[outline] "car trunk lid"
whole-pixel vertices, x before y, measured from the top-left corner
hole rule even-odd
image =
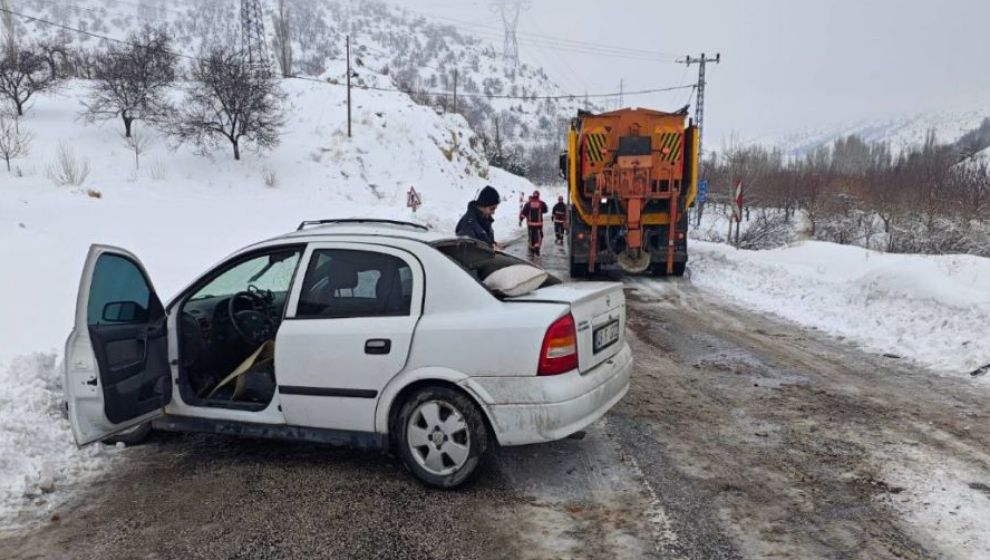
[[[541,288],[522,296],[507,298],[506,301],[546,302],[568,304],[575,323],[577,333],[579,371],[586,372],[616,354],[621,348],[625,338],[626,314],[625,299],[621,283],[601,282],[583,282],[562,284]]]

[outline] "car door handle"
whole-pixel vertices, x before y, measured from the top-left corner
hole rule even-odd
[[[391,340],[387,339],[368,339],[365,344],[365,353],[372,355],[382,355],[389,354],[391,349]]]

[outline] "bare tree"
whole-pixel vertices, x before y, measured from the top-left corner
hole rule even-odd
[[[284,122],[282,103],[283,95],[273,78],[253,69],[242,54],[217,46],[194,65],[192,71],[193,84],[176,120],[169,131],[182,142],[193,142],[203,153],[211,151],[222,138],[231,144],[235,160],[240,160],[241,140],[246,140],[261,148],[270,148],[278,144],[280,128]]]
[[[49,164],[47,171],[47,175],[57,186],[80,186],[86,179],[91,171],[88,159],[81,159],[77,158],[70,144],[64,141],[59,143],[56,154],[56,159]]]
[[[810,237],[814,237],[819,223],[828,206],[829,188],[832,182],[831,171],[831,150],[826,146],[815,150],[806,156],[805,161],[800,165],[798,175],[799,203],[808,220]]]
[[[67,65],[68,74],[74,77],[92,80],[96,78],[97,56],[95,49],[78,48],[69,51]]]
[[[43,40],[38,46],[40,53],[44,57],[49,69],[49,73],[52,80],[57,80],[61,78],[65,68],[68,64],[69,60],[69,38],[64,35],[59,35],[54,38]]]
[[[273,24],[274,32],[273,45],[276,52],[278,61],[283,77],[289,77],[293,75],[293,53],[291,41],[289,18],[290,17],[288,4],[288,0],[277,0],[276,12],[273,16]]]
[[[122,140],[124,144],[134,155],[136,171],[140,169],[140,156],[144,153],[154,144],[155,138],[151,133],[138,131],[134,131],[131,135],[120,134]]]
[[[948,198],[955,208],[957,213],[967,221],[986,221],[990,218],[990,168],[987,161],[982,159],[972,159],[956,166],[951,170],[948,185]]]
[[[51,89],[57,84],[57,80],[52,78],[48,71],[45,58],[32,48],[18,48],[15,52],[11,53],[8,46],[0,60],[0,96],[5,97],[14,105],[18,116],[23,116],[26,103],[34,94]]]
[[[88,121],[105,120],[119,118],[123,121],[126,138],[131,136],[133,122],[138,119],[154,122],[161,122],[171,110],[167,100],[167,88],[175,79],[176,56],[171,49],[171,40],[163,29],[145,27],[141,31],[131,34],[125,46],[112,46],[97,56],[95,74],[96,79],[92,91],[84,105],[83,117]]]
[[[11,160],[28,155],[32,138],[31,134],[21,128],[19,121],[11,115],[8,115],[6,111],[0,111],[0,156],[4,159],[8,173],[11,173]]]

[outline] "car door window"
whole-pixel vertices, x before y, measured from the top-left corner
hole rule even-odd
[[[102,254],[98,259],[94,268],[87,307],[87,325],[116,324],[143,321],[147,319],[152,294],[149,283],[137,265],[125,257],[113,254]]]
[[[402,316],[410,314],[413,275],[409,265],[402,259],[391,255],[370,251],[327,249],[313,251],[301,289],[296,318],[335,318],[358,317]]]

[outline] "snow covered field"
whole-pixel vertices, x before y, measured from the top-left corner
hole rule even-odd
[[[805,326],[849,339],[872,351],[913,359],[935,370],[950,374],[966,374],[990,362],[990,259],[964,255],[941,256],[886,254],[854,247],[821,242],[805,241],[783,248],[765,251],[743,251],[721,244],[693,241],[690,280],[697,285],[711,289],[751,308],[772,313]]]
[[[3,515],[32,502],[43,512],[74,485],[100,470],[115,450],[96,446],[77,452],[58,407],[62,391],[57,364],[71,321],[82,263],[90,243],[116,244],[135,252],[145,264],[158,291],[165,300],[204,270],[243,245],[292,230],[304,219],[367,216],[419,221],[451,233],[466,205],[485,184],[495,185],[507,200],[497,216],[496,233],[502,240],[515,235],[518,194],[533,190],[531,182],[488,166],[482,154],[471,146],[472,133],[461,117],[446,116],[414,103],[402,93],[355,91],[354,138],[346,138],[345,89],[309,82],[285,81],[290,106],[282,144],[269,154],[247,153],[239,163],[223,148],[207,159],[186,148],[172,149],[160,138],[142,158],[139,170],[119,137],[120,122],[88,126],[76,120],[86,83],[69,83],[58,95],[38,98],[21,125],[35,136],[29,157],[15,161],[15,175],[0,171],[0,292],[5,295],[0,321],[0,527],[8,525]],[[88,161],[92,173],[80,187],[58,187],[45,174],[60,141],[69,144],[79,162]],[[423,205],[415,215],[405,207],[405,193],[411,185],[421,193]],[[265,175],[274,176],[275,186],[266,185]]]

